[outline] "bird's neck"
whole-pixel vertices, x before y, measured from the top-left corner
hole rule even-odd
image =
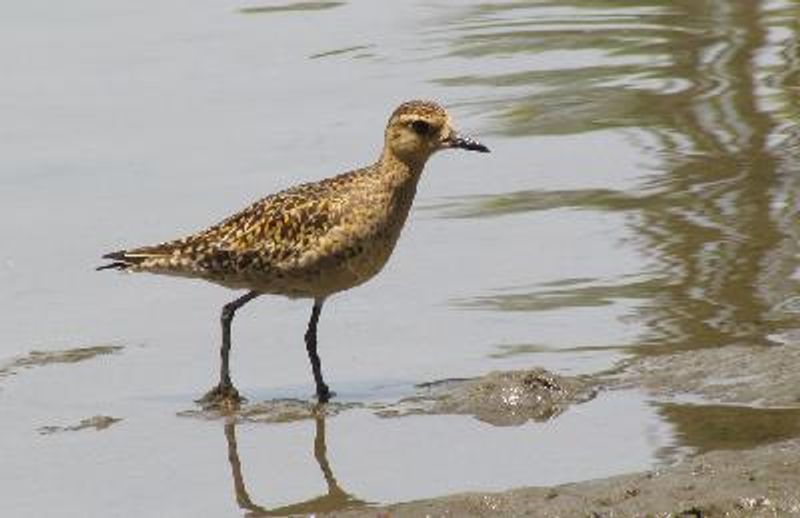
[[[389,217],[401,227],[413,203],[420,177],[426,160],[416,161],[403,160],[385,149],[375,167],[381,189],[383,202],[379,204]]]
[[[388,149],[384,149],[377,163],[377,168],[381,173],[382,181],[387,187],[398,188],[410,187],[415,189],[428,157],[416,158],[400,158]]]

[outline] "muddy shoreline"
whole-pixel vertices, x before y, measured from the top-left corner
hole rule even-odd
[[[566,401],[579,404],[599,391],[637,388],[646,390],[670,412],[677,408],[674,401],[691,398],[693,402],[683,420],[677,418],[678,432],[687,436],[694,452],[676,464],[662,469],[555,486],[518,488],[502,492],[465,493],[374,508],[366,508],[335,514],[339,516],[592,516],[698,516],[800,516],[800,370],[800,348],[789,344],[763,347],[734,346],[629,359],[613,371],[574,379],[562,378],[537,368],[525,375],[510,373],[493,373],[456,390],[428,408],[428,413],[453,411],[452,401],[458,401],[456,413],[471,413],[478,419],[499,425],[519,424],[533,417],[557,419]],[[532,378],[542,381],[526,387],[570,397],[521,399],[523,412],[510,406],[502,407],[508,398],[486,396],[487,387],[494,387],[501,393],[525,393],[525,380]],[[483,402],[491,402],[507,412],[506,418],[494,412],[488,420]],[[530,401],[542,401],[544,408],[533,412]],[[509,384],[515,380],[521,383],[516,389]]]
[[[800,441],[796,439],[743,451],[721,451],[698,455],[670,468],[544,488],[537,487],[516,489],[497,493],[468,493],[377,508],[335,514],[348,517],[367,516],[496,516],[587,517],[636,516],[704,517],[721,516],[763,517],[800,515]]]

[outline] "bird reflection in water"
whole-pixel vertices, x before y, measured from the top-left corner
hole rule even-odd
[[[228,447],[228,457],[232,473],[236,500],[240,508],[247,511],[246,515],[251,517],[266,516],[281,516],[297,514],[308,514],[341,511],[366,506],[368,502],[361,500],[346,492],[340,487],[332,471],[327,458],[325,423],[325,411],[318,408],[313,413],[315,423],[314,456],[319,466],[327,486],[327,494],[322,495],[305,501],[270,509],[259,505],[253,502],[246,486],[237,446],[235,421],[227,422],[224,427],[225,435]]]

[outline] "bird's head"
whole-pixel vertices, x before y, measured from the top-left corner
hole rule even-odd
[[[445,109],[436,103],[429,101],[414,100],[403,103],[391,114],[385,133],[385,146],[384,153],[388,152],[398,159],[410,165],[423,165],[432,154],[439,150],[449,148],[455,148],[481,152],[489,152],[488,148],[470,137],[458,133],[451,125],[450,118]]]

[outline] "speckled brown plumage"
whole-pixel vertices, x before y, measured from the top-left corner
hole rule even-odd
[[[301,185],[264,198],[218,224],[188,237],[153,246],[109,254],[108,258],[125,262],[128,270],[201,278],[233,288],[245,288],[293,297],[321,297],[367,280],[383,254],[378,249],[393,246],[394,230],[399,230],[406,213],[395,203],[404,197],[395,195],[383,181],[385,172],[375,165],[318,182]],[[415,177],[410,174],[401,190],[414,188]]]
[[[366,281],[380,271],[392,253],[413,201],[420,176],[427,160],[434,152],[447,147],[489,151],[471,138],[458,135],[451,127],[449,116],[441,106],[429,101],[411,101],[401,105],[392,113],[385,132],[384,147],[379,159],[372,165],[317,182],[303,184],[266,197],[216,225],[187,237],[159,244],[111,253],[104,256],[114,262],[101,267],[204,279],[230,288],[251,290],[249,298],[230,308],[230,313],[257,295],[266,294],[314,298],[316,309],[328,295],[354,287]],[[226,370],[227,359],[223,345],[223,375]],[[317,382],[320,391],[321,373]]]

